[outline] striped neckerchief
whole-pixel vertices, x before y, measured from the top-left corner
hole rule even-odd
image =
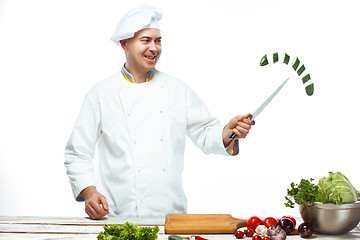
[[[132,83],[135,83],[134,80],[133,76],[125,69],[125,65],[124,64],[121,70],[122,75],[123,75],[126,80]],[[146,82],[148,82],[154,77],[155,73],[155,68],[153,68],[148,74],[146,80]]]

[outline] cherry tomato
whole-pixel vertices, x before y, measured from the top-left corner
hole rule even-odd
[[[271,240],[271,238],[267,236],[266,236],[261,239],[263,240]]]
[[[277,220],[275,218],[271,217],[268,217],[264,219],[263,223],[266,227],[267,228],[271,227],[272,226],[276,226]]]
[[[260,235],[257,235],[253,236],[252,240],[262,240],[262,237]]]
[[[291,220],[294,224],[294,229],[296,225],[296,221],[295,218],[289,215],[288,216],[284,216],[281,218],[287,218]]]
[[[235,235],[237,239],[240,239],[244,237],[244,232],[242,231],[236,231]]]
[[[254,234],[254,230],[250,228],[247,228],[245,232],[245,235],[248,237],[252,237]]]
[[[251,229],[255,230],[258,225],[262,225],[263,224],[262,220],[258,217],[256,216],[252,216],[252,217],[248,219],[246,227]]]

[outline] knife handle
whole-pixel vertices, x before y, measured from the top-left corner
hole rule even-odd
[[[229,138],[233,140],[236,136],[236,134],[232,131],[228,136]],[[253,118],[251,114],[248,118],[250,121],[251,123],[253,120]]]

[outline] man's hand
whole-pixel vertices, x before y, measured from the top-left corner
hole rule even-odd
[[[103,217],[108,214],[109,214],[109,209],[108,204],[106,199],[103,195],[98,192],[94,186],[90,186],[86,188],[81,192],[85,200],[85,211],[89,216],[92,219],[99,219]]]
[[[223,132],[223,142],[225,147],[227,147],[230,143],[232,139],[228,137],[231,132],[234,132],[237,136],[233,139],[235,140],[246,137],[250,130],[252,125],[256,125],[254,121],[250,122],[251,121],[247,118],[252,115],[250,114],[246,114],[248,115],[239,115],[231,119],[228,124],[224,127]]]

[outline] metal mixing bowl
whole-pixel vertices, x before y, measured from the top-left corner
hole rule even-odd
[[[360,221],[360,201],[355,201],[357,202],[346,204],[338,205],[330,203],[326,204],[316,202],[310,205],[306,209],[301,215],[302,219],[313,224],[314,228],[317,233],[326,234],[342,234],[346,233],[350,231],[358,225]],[[303,204],[300,208],[300,212],[304,208]]]

